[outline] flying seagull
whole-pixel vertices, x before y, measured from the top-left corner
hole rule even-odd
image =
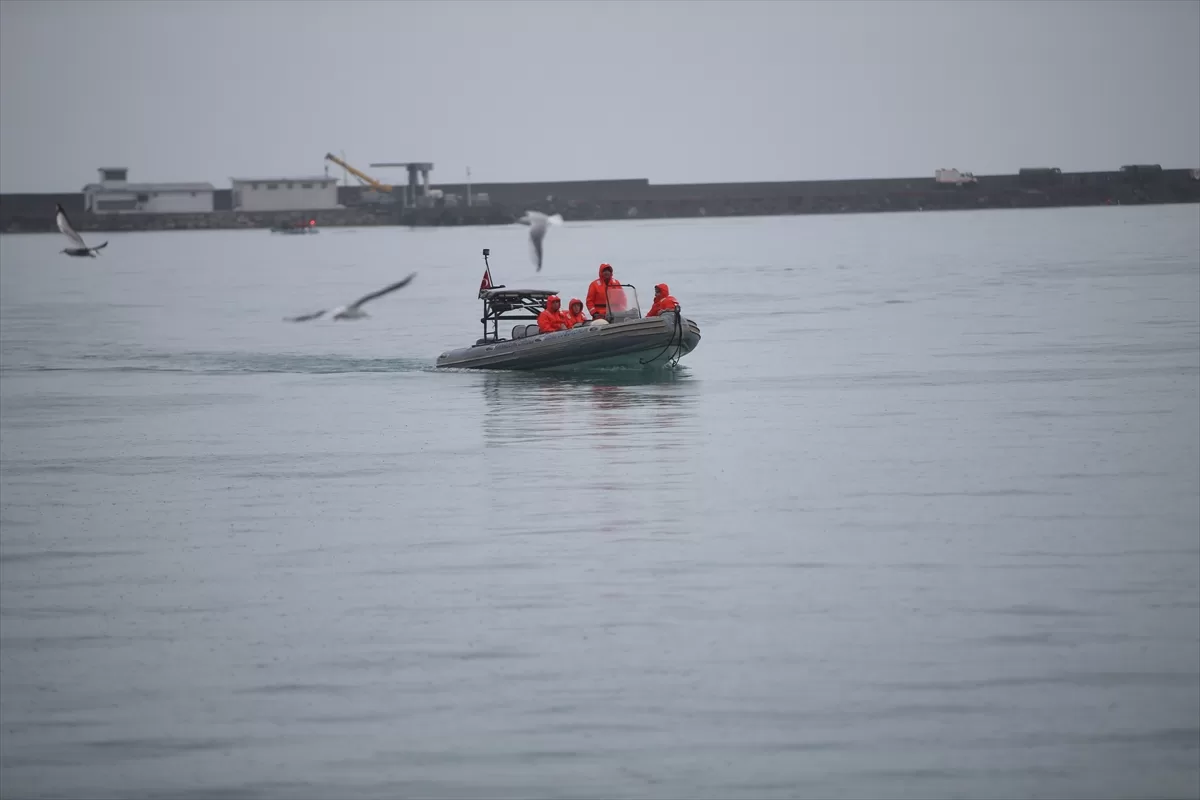
[[[530,226],[530,234],[531,254],[537,267],[537,272],[541,270],[543,258],[543,240],[550,224],[559,225],[563,223],[562,215],[556,214],[549,216],[541,212],[529,210],[517,222]]]
[[[70,256],[81,257],[96,257],[97,252],[109,243],[106,241],[94,248],[89,248],[81,237],[73,228],[61,204],[56,204],[56,220],[58,229],[78,247],[64,248],[61,252],[65,253]]]
[[[404,287],[416,276],[415,272],[402,280],[364,296],[348,306],[344,306],[334,309],[331,315],[334,320],[344,320],[364,318],[368,316],[361,308],[367,302]],[[324,315],[327,309],[288,318],[284,321],[297,322],[303,322],[316,319]]]

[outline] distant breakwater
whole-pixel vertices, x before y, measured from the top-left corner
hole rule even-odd
[[[270,228],[315,221],[318,227],[494,225],[513,224],[527,208],[562,214],[566,220],[596,220],[862,213],[1200,203],[1200,179],[1193,170],[1162,170],[1148,175],[1119,172],[1067,173],[1044,171],[1034,174],[983,176],[966,185],[939,184],[930,178],[724,184],[650,184],[646,179],[541,183],[475,184],[470,191],[487,196],[485,203],[468,206],[456,198],[466,197],[467,186],[438,184],[446,197],[430,207],[412,208],[365,202],[360,187],[339,187],[339,202],[343,208],[293,211],[249,212],[230,210],[229,189],[215,192],[213,212],[178,214],[121,213],[93,214],[85,212],[82,193],[0,195],[0,233],[55,232],[54,206],[61,202],[80,231],[137,231]]]
[[[358,207],[304,211],[252,212],[218,211],[202,213],[143,213],[91,214],[63,203],[76,229],[82,232],[260,229],[294,226],[314,221],[317,227],[358,227],[407,225],[420,226],[510,224],[513,220],[502,208],[480,209],[480,213],[445,215],[438,209],[418,209],[403,213],[398,209],[387,210]],[[0,207],[0,233],[37,232],[57,232],[54,216],[55,200],[48,203],[50,220],[45,219],[45,204],[39,204],[38,213],[6,213]],[[4,196],[0,196],[0,204],[4,203]]]

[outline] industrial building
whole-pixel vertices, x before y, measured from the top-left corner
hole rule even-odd
[[[213,211],[213,195],[215,188],[211,183],[204,182],[186,183],[129,183],[128,168],[99,168],[100,181],[83,186],[85,210],[95,214],[118,213],[205,213]]]
[[[339,208],[337,178],[322,175],[306,177],[244,178],[231,178],[231,206],[234,211],[254,212],[263,211],[310,211]]]

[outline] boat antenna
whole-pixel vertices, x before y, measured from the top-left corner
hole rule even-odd
[[[482,252],[485,262],[485,272],[481,283],[479,297],[484,297],[484,290],[503,287],[494,284],[490,271],[490,265],[488,259],[491,250],[487,248],[483,248]]]

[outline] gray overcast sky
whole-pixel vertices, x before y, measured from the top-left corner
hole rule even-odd
[[[1161,163],[1165,167],[1200,167],[1200,0],[936,2],[579,1],[396,2],[343,0],[66,2],[4,0],[0,5],[0,192],[77,191],[103,166],[128,166],[136,181],[206,180],[225,188],[231,176],[320,174],[328,150],[384,180],[403,181],[403,170],[370,170],[370,161],[433,161],[432,183],[461,181],[469,164],[475,182],[645,177],[656,183],[923,176],[942,166],[993,174],[1028,166],[1058,166],[1066,170],[1114,169],[1125,163]]]

